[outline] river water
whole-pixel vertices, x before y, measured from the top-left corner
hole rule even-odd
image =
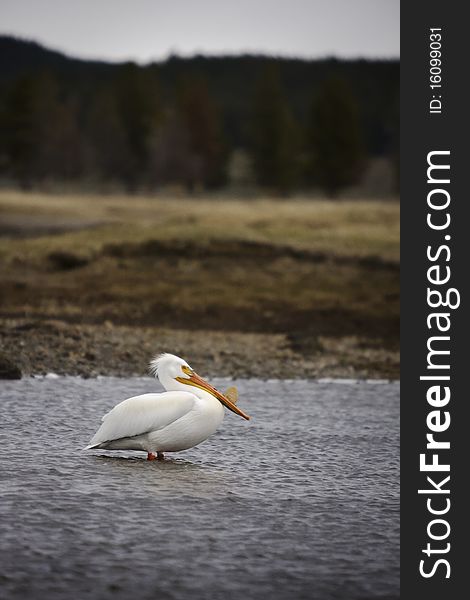
[[[398,383],[279,381],[242,380],[234,382],[215,380],[217,387],[239,386],[241,408],[252,416],[250,423],[228,412],[220,430],[201,446],[169,456],[169,460],[148,462],[142,452],[81,451],[98,427],[101,416],[122,398],[159,389],[158,383],[150,379],[47,377],[0,383],[0,494],[0,597],[4,599],[54,599],[256,600],[340,600],[394,599],[399,597],[399,387]]]

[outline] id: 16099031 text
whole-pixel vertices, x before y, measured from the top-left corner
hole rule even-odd
[[[441,92],[442,88],[442,32],[441,28],[430,28],[429,39],[429,86],[431,90],[431,98],[429,104],[429,110],[430,114],[441,114],[442,110],[442,96]]]

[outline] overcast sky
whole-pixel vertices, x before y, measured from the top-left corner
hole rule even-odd
[[[141,62],[163,59],[172,53],[181,55],[238,53],[244,52],[306,57],[336,56],[341,57],[399,57],[399,0],[154,0],[0,0],[0,32],[35,40],[73,56],[111,60],[131,59]]]

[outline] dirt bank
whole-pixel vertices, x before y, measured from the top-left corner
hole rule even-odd
[[[104,374],[128,375],[145,373],[148,361],[156,352],[167,351],[183,355],[204,373],[227,376],[294,377],[398,377],[399,265],[393,239],[399,212],[377,203],[331,205],[276,201],[255,203],[186,201],[170,204],[156,200],[136,200],[133,208],[108,198],[94,210],[89,198],[67,199],[40,197],[35,205],[29,198],[15,197],[6,200],[3,207],[15,232],[0,239],[2,285],[0,291],[0,349],[26,373],[51,372],[87,375]],[[32,215],[37,213],[51,226],[66,222],[67,230],[31,229]],[[227,236],[222,236],[218,225],[225,217]],[[125,223],[114,219],[125,211]],[[61,213],[55,222],[52,208]],[[27,233],[20,233],[26,222]]]
[[[324,377],[399,378],[399,351],[386,349],[378,341],[374,347],[368,339],[352,336],[342,338],[322,336],[307,350],[298,351],[287,335],[167,329],[114,325],[108,322],[103,325],[82,325],[53,321],[37,321],[25,319],[5,319],[1,322],[0,345],[20,368],[24,375],[54,373],[88,376],[106,375],[129,376],[146,374],[148,361],[157,353],[167,351],[183,356],[200,372],[212,376],[278,378]]]

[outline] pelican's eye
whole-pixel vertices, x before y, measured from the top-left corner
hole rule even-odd
[[[194,374],[194,371],[188,366],[185,365],[181,367],[184,374],[190,376]]]

